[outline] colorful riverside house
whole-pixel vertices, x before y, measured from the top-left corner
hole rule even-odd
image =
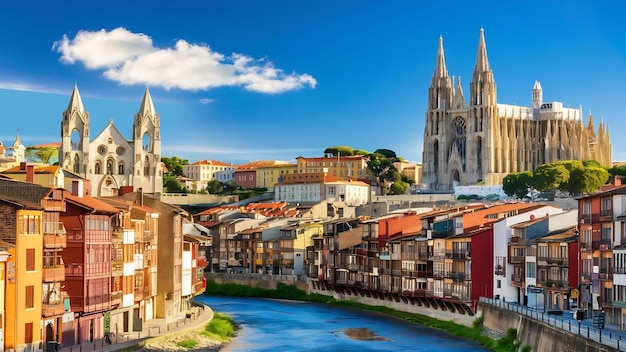
[[[65,191],[66,211],[59,216],[67,231],[67,246],[62,255],[65,268],[65,279],[64,284],[70,299],[71,308],[74,313],[72,330],[63,330],[63,346],[95,341],[104,337],[105,315],[114,308],[111,299],[111,275],[112,219],[119,211],[114,207],[97,199],[83,195],[80,183],[78,179],[74,184],[72,193]]]
[[[28,182],[15,181],[10,179],[0,179],[0,194],[4,196],[34,204],[40,205],[43,211],[42,230],[43,234],[42,253],[43,261],[41,271],[42,281],[38,284],[37,289],[41,294],[41,333],[42,339],[46,344],[61,341],[64,317],[70,318],[69,305],[69,300],[66,293],[62,288],[62,284],[65,278],[61,253],[66,246],[66,233],[65,228],[59,217],[66,209],[64,197],[64,190],[51,188],[33,184],[35,171],[30,165],[23,168],[23,172],[26,173]]]
[[[140,327],[140,323],[151,320],[155,317],[156,302],[157,249],[156,245],[159,213],[151,208],[119,198],[113,197],[99,199],[115,207],[121,212],[114,219],[113,224],[111,261],[112,267],[111,290],[111,303],[116,309],[111,311],[110,324],[110,331],[119,332],[130,332]]]
[[[626,185],[622,185],[620,177],[616,177],[612,185],[604,185],[600,192],[579,198],[578,205],[580,262],[580,293],[579,302],[580,308],[585,310],[588,316],[600,311],[604,312],[607,323],[618,325],[624,330],[626,325]]]
[[[41,206],[29,202],[12,199],[3,195],[0,199],[0,213],[2,217],[0,224],[1,240],[9,244],[1,247],[6,247],[10,255],[6,263],[6,278],[4,330],[4,350],[28,351],[39,349],[42,343],[41,323],[42,319],[42,280],[43,234],[43,212]]]

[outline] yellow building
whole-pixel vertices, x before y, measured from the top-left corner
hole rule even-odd
[[[275,185],[283,180],[284,175],[297,173],[298,168],[298,164],[262,164],[257,167],[256,172],[256,187],[261,188],[266,188],[271,191]]]
[[[6,263],[5,327],[4,350],[28,351],[38,349],[42,341],[41,325],[42,317],[42,295],[43,221],[43,212],[39,206],[25,202],[17,201],[5,197],[0,199],[1,212],[6,220],[15,219],[14,221],[1,221],[0,228],[1,240],[15,246],[7,249],[11,256]]]
[[[359,179],[367,177],[367,164],[368,158],[365,156],[357,155],[355,156],[330,156],[307,158],[301,156],[295,159],[297,160],[298,173],[327,173],[334,176],[347,179]]]

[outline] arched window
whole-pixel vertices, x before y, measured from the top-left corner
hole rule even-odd
[[[144,176],[149,176],[150,174],[150,167],[149,158],[150,157],[146,156],[144,162]]]
[[[142,141],[143,150],[147,152],[152,152],[152,142],[150,134],[147,132],[143,134]]]
[[[114,174],[113,173],[113,161],[110,159],[108,159],[106,163],[106,173],[110,175]]]
[[[101,166],[100,162],[96,162],[94,169],[96,171],[93,173],[97,174],[101,174],[102,172]]]
[[[70,138],[71,150],[75,151],[81,149],[81,136],[77,129],[74,129],[71,134]]]
[[[124,175],[124,163],[120,162],[118,166],[118,174],[123,175]]]
[[[74,156],[74,160],[73,164],[74,168],[74,173],[80,173],[80,159],[78,155],[79,154],[75,154]]]

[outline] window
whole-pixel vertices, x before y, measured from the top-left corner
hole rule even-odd
[[[30,249],[26,249],[26,271],[34,271],[35,269],[35,249],[29,248]]]
[[[526,276],[529,278],[536,278],[536,263],[534,262],[527,262],[526,265]]]
[[[24,342],[27,343],[32,343],[33,341],[33,323],[31,322],[25,324],[25,333]]]
[[[95,174],[101,174],[102,171],[101,168],[100,162],[96,162],[95,167]]]
[[[501,280],[497,280],[497,288],[501,288]]]
[[[118,173],[119,175],[123,175],[124,173],[124,164],[122,163],[121,162],[118,166]]]
[[[26,309],[33,308],[34,308],[34,286],[30,285],[32,286],[26,286],[26,300],[25,307]]]

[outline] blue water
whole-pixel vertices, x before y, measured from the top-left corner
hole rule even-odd
[[[230,316],[242,325],[235,340],[226,346],[222,351],[357,351],[361,352],[372,351],[488,351],[475,342],[450,335],[440,331],[376,313],[328,305],[252,298],[238,298],[202,295],[195,298],[211,307],[214,311],[224,313]],[[367,328],[384,341],[367,341],[350,338],[343,332],[347,329]]]

